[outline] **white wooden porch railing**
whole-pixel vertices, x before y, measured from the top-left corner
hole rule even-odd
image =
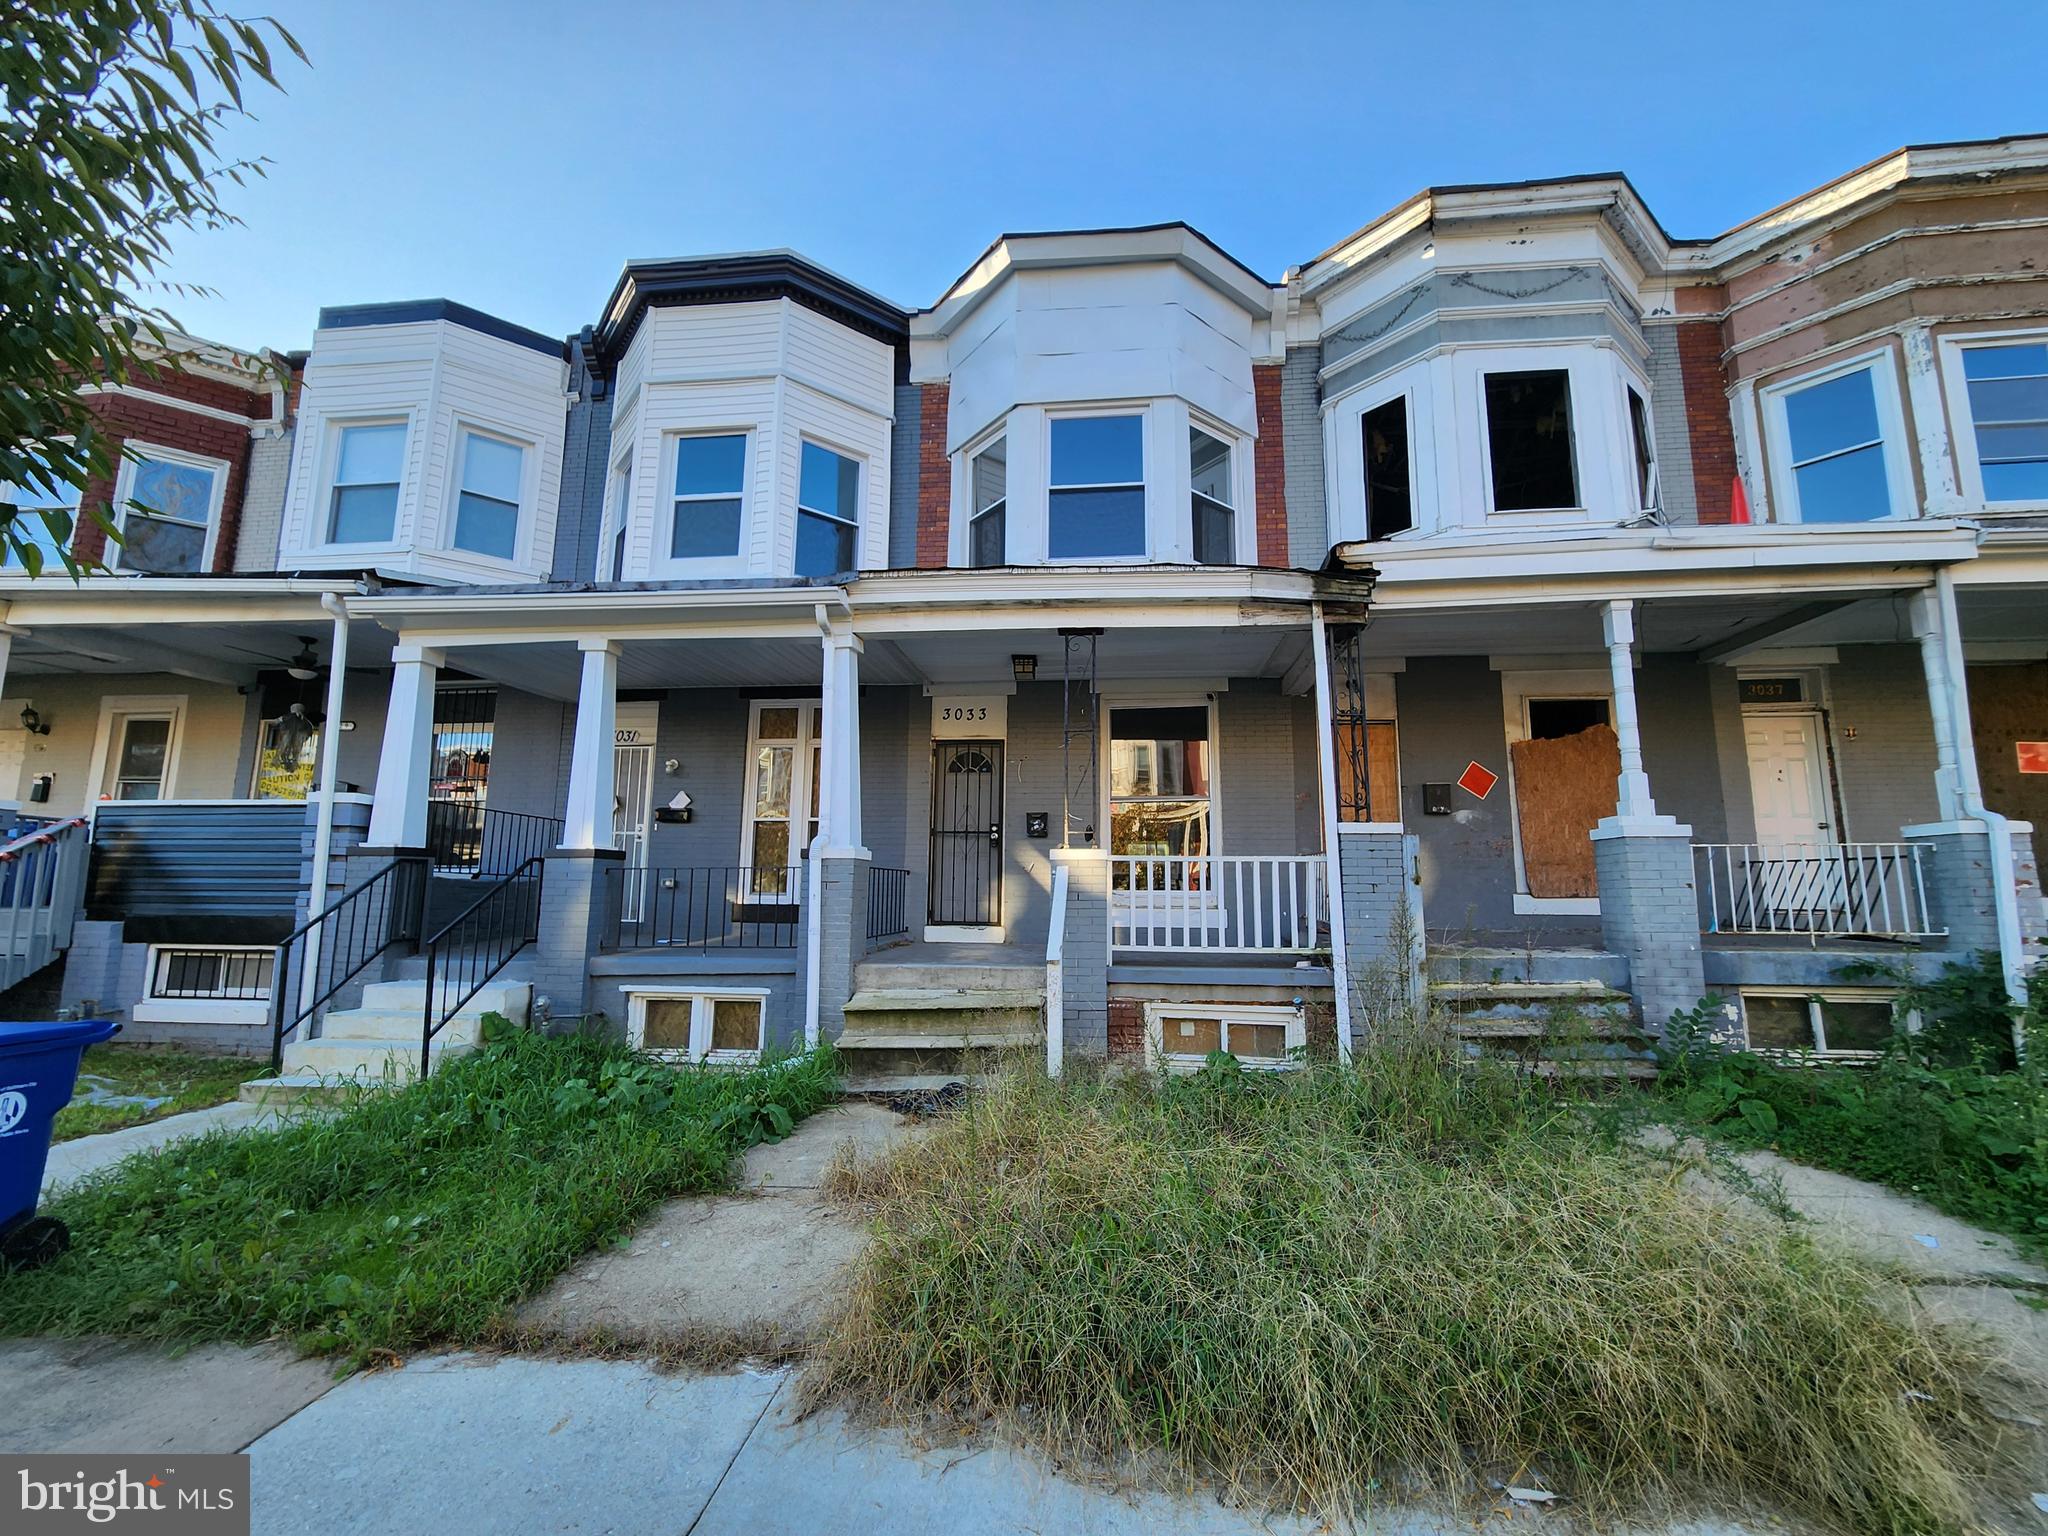
[[[1694,844],[1703,931],[1710,933],[1891,938],[1900,939],[1936,937],[1947,931],[1932,924],[1927,903],[1921,845],[1895,842],[1816,845]]]
[[[1112,949],[1183,953],[1296,953],[1323,948],[1327,919],[1326,860],[1321,854],[1292,856],[1110,857],[1110,942]]]
[[[81,906],[87,862],[90,853],[89,824],[85,818],[69,818],[32,830],[0,846],[0,989],[10,987],[43,969],[70,946],[73,927]]]

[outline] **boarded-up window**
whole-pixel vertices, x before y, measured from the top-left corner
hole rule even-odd
[[[1597,896],[1594,851],[1589,835],[1598,821],[1614,813],[1620,764],[1617,736],[1609,725],[1596,724],[1571,734],[1520,741],[1511,746],[1517,816],[1528,894],[1546,898],[1583,898]]]
[[[1391,822],[1400,820],[1398,755],[1396,726],[1393,721],[1339,722],[1337,726],[1338,743],[1337,762],[1339,819],[1348,822]],[[1364,731],[1363,765],[1367,782],[1359,783],[1360,756],[1356,753],[1357,734]]]

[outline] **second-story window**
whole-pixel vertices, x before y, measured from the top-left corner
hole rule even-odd
[[[81,507],[80,492],[50,471],[40,468],[26,483],[13,485],[0,483],[0,499],[12,502],[20,511],[12,525],[13,537],[35,547],[41,559],[37,570],[56,570],[62,566],[61,550],[67,545]],[[0,561],[10,568],[23,568],[23,560],[11,543],[0,554]]]
[[[394,535],[407,427],[400,422],[343,426],[340,430],[335,474],[329,513],[328,540],[336,544],[388,543]]]
[[[968,531],[969,565],[979,568],[1002,566],[1007,558],[1006,526],[1007,520],[1007,439],[999,438],[974,456],[970,466],[970,491],[972,507]]]
[[[1198,427],[1190,427],[1190,471],[1194,558],[1200,564],[1236,564],[1236,541],[1231,468],[1231,450],[1227,444]]]
[[[1361,418],[1367,538],[1378,541],[1408,530],[1413,527],[1413,492],[1408,421],[1407,397],[1404,393],[1364,412]]]
[[[732,558],[740,553],[746,447],[744,433],[678,437],[670,556],[675,559]]]
[[[2016,344],[1970,346],[1963,349],[1963,369],[1975,447],[1986,502],[2048,502],[2048,341]]]
[[[1658,505],[1658,488],[1654,444],[1646,400],[1633,386],[1627,386],[1626,391],[1629,414],[1629,426],[1636,470],[1640,507],[1648,511]]]
[[[1550,369],[1485,374],[1484,387],[1488,446],[1494,511],[1572,510],[1580,505],[1576,478],[1569,371]]]
[[[609,580],[624,581],[627,530],[631,513],[632,481],[632,464],[630,458],[624,458],[614,467],[612,489],[611,562]]]
[[[166,574],[193,574],[205,568],[212,524],[218,508],[226,467],[216,461],[199,461],[147,450],[125,467],[126,489],[118,510],[122,539],[117,560],[120,569]]]
[[[858,461],[810,442],[802,443],[794,574],[823,578],[856,569],[861,466]]]
[[[461,478],[453,540],[455,548],[504,560],[514,559],[517,544],[524,449],[518,444],[466,430],[462,435],[463,447]]]
[[[1807,386],[1785,392],[1781,397],[1792,486],[1798,519],[1803,522],[1848,522],[1887,517],[1892,511],[1884,443],[1873,369],[1866,365]]]
[[[1142,557],[1146,552],[1142,415],[1126,415],[1055,418],[1050,424],[1050,462],[1047,553],[1050,558],[1065,560]]]

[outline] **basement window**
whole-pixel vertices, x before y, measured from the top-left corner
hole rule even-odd
[[[266,948],[232,948],[198,949],[154,947],[149,951],[149,999],[154,1000],[213,1000],[258,1001],[269,999],[274,952]]]
[[[1174,1072],[1198,1071],[1212,1052],[1223,1051],[1235,1057],[1243,1067],[1260,1070],[1283,1070],[1295,1066],[1305,1045],[1305,1014],[1301,1008],[1281,1005],[1181,1005],[1155,1002],[1146,1005],[1148,1065]]]
[[[1807,1053],[1862,1059],[1871,1059],[1883,1051],[1900,1029],[1895,997],[1884,993],[1764,991],[1745,990],[1741,995],[1748,1049],[1764,1054]]]
[[[675,992],[629,991],[628,1032],[632,1047],[668,1059],[725,1064],[753,1064],[764,1048],[766,990],[751,989],[713,992]]]
[[[1562,369],[1486,373],[1484,386],[1493,509],[1500,512],[1575,509],[1580,505],[1575,466],[1569,371]]]
[[[1413,490],[1409,426],[1408,399],[1404,393],[1365,412],[1361,418],[1366,506],[1367,539],[1380,541],[1413,528]]]

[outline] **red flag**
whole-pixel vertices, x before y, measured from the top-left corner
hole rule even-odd
[[[1742,477],[1738,474],[1733,478],[1729,520],[1731,524],[1747,525],[1752,521]]]

